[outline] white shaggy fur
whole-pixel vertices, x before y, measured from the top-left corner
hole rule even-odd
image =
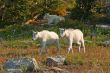
[[[84,53],[85,51],[85,47],[84,43],[83,34],[79,29],[69,29],[63,30],[65,29],[60,29],[60,33],[61,37],[65,37],[69,40],[69,44],[68,53],[72,50],[73,53],[72,47],[72,43],[77,43],[79,46],[79,53],[80,51],[80,47],[82,46],[84,49]],[[62,31],[63,31],[63,32],[62,33]]]
[[[48,13],[47,13],[43,16],[45,17],[43,18],[48,20],[48,25],[51,25],[56,24],[61,21],[65,20],[64,17],[55,15],[51,15]]]
[[[46,45],[49,43],[54,44],[56,44],[59,51],[60,46],[59,45],[59,36],[54,32],[46,30],[42,30],[44,31],[36,32],[33,31],[33,40],[40,39],[41,40],[41,44],[40,55],[42,53],[44,49],[47,51],[46,49]]]

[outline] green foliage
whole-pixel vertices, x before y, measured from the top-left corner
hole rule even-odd
[[[109,24],[110,24],[110,17],[100,17],[99,20],[98,18],[96,22],[98,23]]]
[[[72,54],[68,54],[67,53],[66,58],[64,62],[64,65],[72,64],[75,65],[83,65],[84,64],[83,57],[79,54],[74,55]]]
[[[69,53],[71,54],[67,54],[66,57],[65,62],[64,60],[64,65],[72,64],[73,62],[73,58],[74,58],[73,54]]]
[[[39,13],[45,14],[46,13],[56,14],[61,15],[65,15],[66,13],[67,6],[64,5],[66,4],[62,1],[58,0],[41,0],[43,1],[38,1],[38,5],[37,3],[38,8],[42,9],[41,10]]]
[[[69,10],[73,9],[76,5],[76,0],[66,0],[66,2],[65,2]]]
[[[66,60],[64,60],[64,65],[68,65],[68,61]]]
[[[72,12],[71,14],[71,18],[75,19],[84,20],[90,18],[88,17],[92,15],[92,10],[95,6],[95,4],[96,0],[76,0],[76,7],[72,9],[71,13]]]
[[[20,24],[24,23],[27,19],[33,18],[36,14],[40,14],[41,16],[41,17],[46,13],[48,12],[49,13],[61,15],[64,15],[62,16],[66,15],[66,10],[70,8],[68,5],[71,4],[71,6],[76,2],[74,1],[67,1],[69,2],[58,0],[1,0],[0,3],[0,28],[2,28],[6,26],[16,24]],[[66,6],[64,5],[67,4]]]
[[[90,64],[93,66],[101,65],[104,65],[104,62],[101,60],[94,58],[90,61]]]
[[[107,8],[106,5],[107,1],[101,0],[100,2],[98,1],[97,0],[96,5],[94,9],[97,13],[102,14],[106,14],[106,13],[108,9],[105,8]]]
[[[28,20],[29,19],[33,18],[35,15],[40,14],[40,18],[42,19],[42,18],[45,13],[56,14],[58,15],[65,16],[67,15],[68,11],[71,12],[70,16],[72,19],[84,21],[91,20],[91,22],[92,22],[96,23],[94,22],[98,21],[102,23],[110,23],[109,17],[97,18],[99,16],[96,16],[95,18],[91,16],[93,16],[97,14],[95,13],[105,15],[107,14],[107,7],[104,7],[106,3],[107,2],[103,2],[103,4],[98,1],[94,0],[1,0],[0,3],[0,28],[4,28],[3,27],[15,24],[21,24]],[[93,19],[95,19],[96,17],[96,21],[92,21]],[[67,26],[65,27],[69,27],[71,26]],[[72,26],[73,28],[73,25]]]
[[[75,65],[83,65],[84,61],[83,60],[83,56],[82,58],[81,54],[77,54],[74,58],[73,63]]]
[[[70,28],[79,29],[83,29],[85,25],[84,24],[84,23],[78,20],[66,19],[65,20],[65,21],[58,24],[59,27],[62,28]]]
[[[32,45],[38,46],[40,44],[36,45],[37,42],[32,41],[32,30],[36,31],[36,27],[34,26],[20,25],[14,24],[16,25],[11,25],[7,27],[3,30],[0,31],[0,39],[1,43],[0,43],[1,45],[2,43],[1,48],[8,48],[6,47],[15,48],[28,48],[32,47]],[[43,27],[39,27],[39,29],[37,27],[37,32],[39,30]]]
[[[4,27],[5,25],[11,25],[15,23],[22,23],[23,21],[25,21],[25,18],[27,18],[29,16],[29,13],[30,13],[28,9],[30,9],[29,6],[27,6],[27,1],[24,0],[20,0],[20,1],[17,0],[16,2],[15,0],[10,1],[10,0],[1,1],[4,3],[1,5],[5,7],[1,10],[2,12],[1,15],[0,15],[1,17],[0,17],[1,18],[0,21],[2,22],[0,24],[1,26],[0,27]],[[1,24],[2,24],[2,25]]]

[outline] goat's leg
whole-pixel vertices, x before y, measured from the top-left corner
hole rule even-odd
[[[82,45],[82,46],[84,50],[84,54],[85,52],[85,47],[84,40],[81,41]]]
[[[52,25],[53,21],[51,18],[49,21],[48,19],[48,25]]]
[[[60,46],[59,39],[57,39],[56,42],[58,51],[60,51]]]
[[[42,54],[44,49],[46,48],[46,41],[43,41],[42,44],[42,48],[40,50],[40,54]]]
[[[73,52],[72,47],[73,39],[72,41],[70,38],[69,43],[68,54],[72,49],[72,54]]]
[[[77,43],[79,46],[78,50],[79,48],[79,52],[80,52],[81,44],[81,42],[77,42]]]

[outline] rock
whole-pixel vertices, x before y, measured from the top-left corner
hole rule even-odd
[[[110,44],[110,40],[107,40],[103,41],[103,44],[108,45]]]
[[[33,59],[32,57],[32,61],[34,65],[34,69],[36,70],[40,68],[39,67],[37,62],[34,57]]]
[[[61,56],[57,56],[55,57],[48,57],[46,60],[46,66],[50,67],[54,66],[52,67],[55,67],[61,64],[65,64],[64,63],[65,58]]]
[[[97,24],[96,27],[105,28],[110,28],[110,26],[108,25],[101,24]]]
[[[56,67],[52,67],[49,69],[49,73],[52,73],[50,72],[55,73],[69,73],[67,70]]]
[[[36,58],[11,58],[13,59],[9,59],[3,66],[3,69],[9,72],[16,73],[24,73],[22,72],[28,73],[32,72],[38,69],[39,69],[39,67],[35,59]]]
[[[24,72],[20,69],[8,69],[8,72],[15,73],[22,73]]]
[[[110,45],[110,40],[104,40],[106,41],[101,41],[101,44],[106,47],[109,47]]]

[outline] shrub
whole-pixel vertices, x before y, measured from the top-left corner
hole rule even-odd
[[[65,19],[65,21],[59,23],[58,26],[61,28],[70,28],[79,29],[83,29],[84,27],[85,26],[83,22],[76,20],[69,19]]]
[[[72,64],[74,56],[72,54],[68,54],[67,53],[66,58],[64,62],[64,65]]]
[[[99,23],[110,24],[110,17],[101,17],[96,21]]]
[[[75,65],[83,65],[84,61],[83,62],[83,57],[79,54],[74,55],[72,54],[67,54],[66,58],[64,62],[64,65],[72,64]]]
[[[73,64],[76,65],[83,65],[84,61],[83,63],[83,59],[81,55],[79,54],[78,54],[74,57]]]

